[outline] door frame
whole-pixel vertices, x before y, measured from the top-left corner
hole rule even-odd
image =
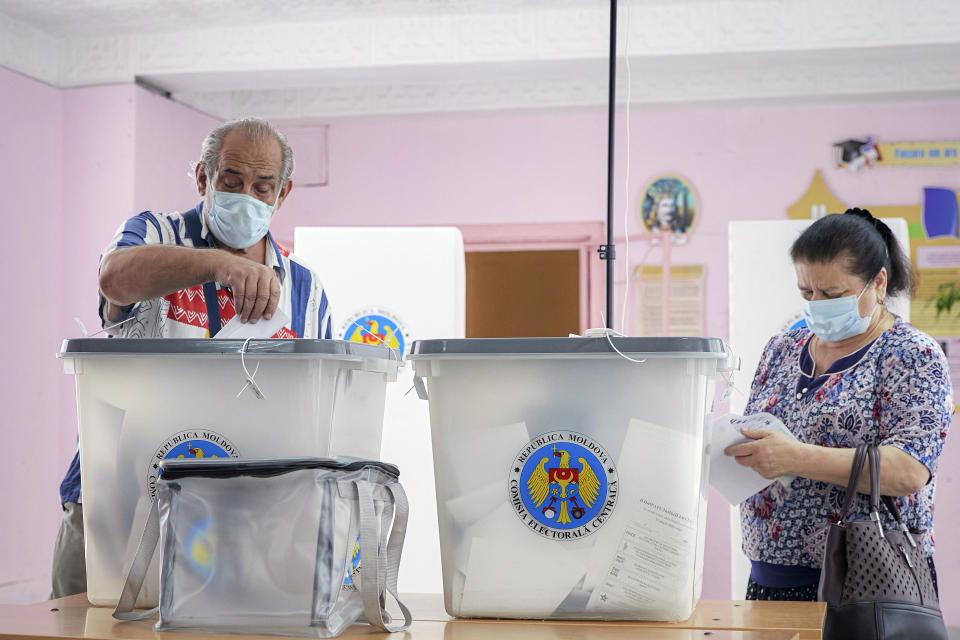
[[[579,330],[582,334],[588,328],[602,326],[601,313],[604,303],[604,291],[603,286],[604,266],[596,251],[603,240],[605,232],[604,222],[578,222],[573,223],[515,224],[476,224],[456,225],[463,235],[464,247],[467,252],[574,250],[579,251]]]

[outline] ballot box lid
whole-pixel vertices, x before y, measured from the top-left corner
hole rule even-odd
[[[680,356],[719,359],[728,357],[729,353],[721,339],[706,337],[642,337],[593,337],[502,338],[435,339],[415,341],[411,348],[410,359],[448,357],[548,356],[582,356],[587,357],[606,356],[619,357],[618,350],[623,354],[655,356]]]
[[[318,357],[378,359],[398,361],[398,355],[391,349],[385,346],[338,340],[304,339],[253,339],[248,341],[240,339],[211,339],[207,338],[189,339],[167,338],[81,338],[64,340],[58,357],[69,358],[88,356],[120,356],[157,355],[180,356],[239,356],[243,353],[249,356],[308,357]]]

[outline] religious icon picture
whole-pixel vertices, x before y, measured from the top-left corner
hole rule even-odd
[[[688,234],[695,220],[697,208],[696,198],[692,186],[681,178],[674,176],[662,176],[653,180],[645,190],[641,206],[641,215],[643,224],[646,230],[652,232],[671,232],[677,234]]]

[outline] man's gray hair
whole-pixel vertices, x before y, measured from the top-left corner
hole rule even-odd
[[[284,135],[265,119],[254,117],[248,117],[229,121],[215,128],[203,141],[201,151],[201,161],[208,179],[212,179],[218,167],[223,142],[228,133],[236,129],[240,129],[247,135],[249,139],[257,141],[269,138],[273,138],[279,142],[282,153],[282,163],[280,187],[284,185],[292,174],[294,167],[293,153]]]

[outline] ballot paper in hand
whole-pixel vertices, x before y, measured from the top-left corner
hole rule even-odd
[[[713,421],[710,460],[710,484],[720,492],[731,504],[736,505],[771,484],[770,480],[765,478],[751,468],[740,465],[733,457],[724,455],[724,451],[728,446],[753,441],[742,434],[741,429],[766,429],[780,432],[795,440],[795,437],[779,419],[768,413],[758,413],[747,416],[728,414],[718,417]],[[795,476],[781,476],[774,480],[788,486]]]
[[[269,320],[262,318],[257,323],[242,323],[238,314],[228,321],[214,337],[216,339],[267,339],[272,337],[285,326],[290,317],[281,309],[277,308]]]

